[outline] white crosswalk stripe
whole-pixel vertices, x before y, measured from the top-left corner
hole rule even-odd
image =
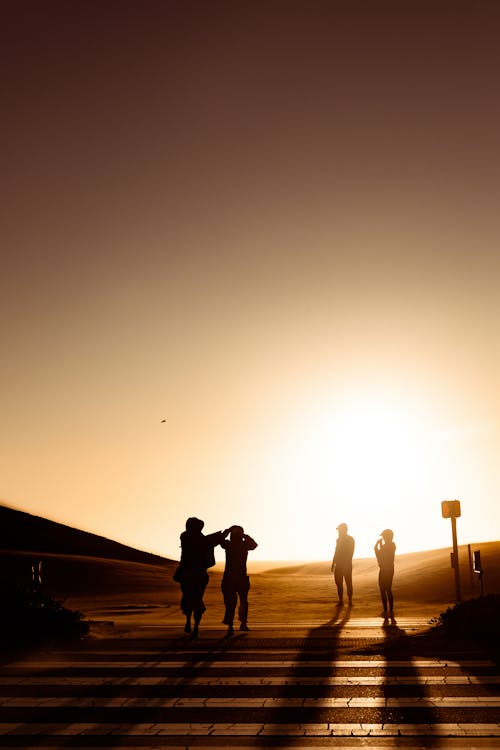
[[[137,642],[125,639],[51,652],[4,665],[0,670],[0,748],[67,747],[92,748],[213,747],[266,748],[266,737],[284,746],[293,741],[295,750],[313,748],[306,741],[329,737],[333,743],[347,737],[374,738],[378,750],[384,750],[384,739],[406,738],[406,748],[432,746],[435,738],[452,738],[456,748],[472,747],[471,740],[482,742],[481,748],[500,747],[500,673],[493,660],[457,653],[416,656],[375,645],[370,656],[343,649],[341,642],[308,641],[302,648],[290,647],[282,637],[271,638],[265,647],[251,634],[246,637],[247,649],[239,639],[220,645],[191,641],[181,636]]]

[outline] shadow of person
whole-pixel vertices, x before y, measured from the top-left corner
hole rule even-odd
[[[297,745],[297,735],[288,742],[286,738],[287,726],[298,727],[297,708],[300,708],[300,724],[306,736],[317,738],[318,732],[326,737],[331,735],[328,723],[329,719],[325,719],[325,710],[329,713],[336,710],[325,707],[325,701],[338,693],[336,683],[339,672],[337,661],[339,652],[342,648],[342,632],[351,617],[352,607],[338,604],[335,608],[330,619],[318,626],[309,630],[304,638],[297,640],[297,650],[293,663],[283,676],[278,690],[275,695],[273,709],[266,716],[266,722],[258,736],[254,740],[253,745],[267,748],[271,746],[292,747]],[[344,704],[347,711],[348,696]],[[321,725],[325,731],[317,728]]]
[[[331,635],[331,628],[336,632],[340,632],[345,626],[351,617],[352,605],[345,606],[339,603],[336,606],[331,619],[326,623],[316,628],[309,631],[309,635],[318,634],[327,636],[329,631]]]

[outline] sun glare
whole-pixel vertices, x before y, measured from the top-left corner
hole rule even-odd
[[[361,507],[371,503],[374,497],[382,499],[387,493],[404,487],[408,480],[416,471],[416,459],[420,456],[422,445],[422,428],[404,414],[392,407],[366,403],[357,406],[340,417],[334,429],[332,444],[335,456],[334,461],[343,478],[343,491],[350,493],[351,488],[356,488],[357,500]]]
[[[406,538],[408,546],[419,531],[419,514],[413,511],[425,502],[430,428],[415,405],[390,396],[368,395],[362,398],[358,396],[327,406],[325,402],[317,408],[295,416],[294,421],[262,448],[266,455],[265,464],[259,467],[263,482],[257,491],[268,496],[268,519],[276,521],[283,530],[282,539],[290,545],[287,557],[323,559],[329,556],[336,534],[335,528],[344,520],[357,538],[357,556],[371,555],[375,541],[383,527],[394,527],[400,541]]]

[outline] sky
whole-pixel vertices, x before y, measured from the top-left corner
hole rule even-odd
[[[203,518],[207,533],[238,523],[259,542],[253,559],[330,559],[339,522],[346,522],[356,541],[356,556],[369,556],[382,528],[392,527],[399,553],[451,545],[450,521],[441,518],[441,500],[460,498],[459,543],[499,540],[500,298],[500,170],[500,14],[496,1],[370,2],[272,0],[235,3],[143,0],[7,2],[2,3],[2,254],[0,282],[0,502],[169,557],[179,558],[179,536],[189,515]]]

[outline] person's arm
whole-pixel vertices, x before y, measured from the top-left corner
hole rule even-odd
[[[220,532],[220,539],[218,543],[223,549],[227,549],[227,548],[229,544],[229,540],[225,538],[229,535],[231,529],[227,527],[224,531]]]
[[[251,537],[247,534],[245,534],[243,538],[244,543],[245,542],[246,547],[250,552],[250,550],[254,550],[258,545],[252,537]]]
[[[214,547],[221,544],[224,538],[226,532],[218,531],[211,534],[205,536],[206,541],[208,545]]]
[[[334,555],[332,561],[331,568],[331,572],[334,572],[337,560],[337,544],[335,550]]]

